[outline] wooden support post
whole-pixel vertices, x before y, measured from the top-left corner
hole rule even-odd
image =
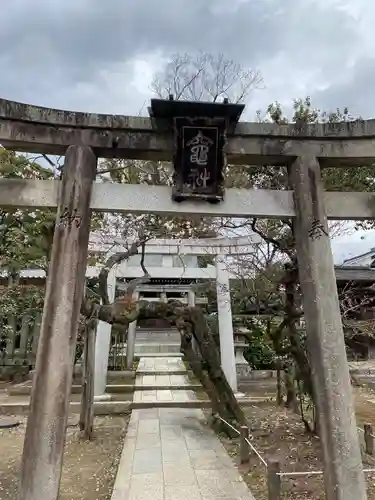
[[[84,348],[83,356],[84,360],[83,373],[83,379],[81,401],[80,419],[79,424],[83,439],[87,440],[91,440],[92,436],[94,416],[94,384],[95,362],[95,346],[96,340],[97,320],[91,319],[85,329]]]
[[[371,424],[364,424],[364,434],[365,448],[365,452],[370,455],[374,455],[374,443],[373,428]]]
[[[27,357],[27,349],[29,337],[30,326],[30,322],[31,318],[30,313],[27,313],[23,315],[20,333],[20,341],[19,352],[18,354],[21,359],[26,359]]]
[[[245,463],[249,462],[250,454],[250,448],[246,440],[250,439],[249,438],[249,430],[247,426],[241,426],[240,429],[240,459],[241,463]]]
[[[275,460],[269,460],[267,466],[267,476],[268,496],[268,500],[281,500],[281,478],[279,474],[280,472],[280,463]]]
[[[367,496],[354,410],[354,404],[348,366],[334,269],[334,265],[323,198],[323,190],[320,175],[320,167],[316,158],[308,155],[298,158],[290,167],[290,183],[294,191],[296,217],[294,223],[294,231],[297,253],[300,282],[303,298],[304,313],[306,324],[307,342],[310,356],[315,397],[318,411],[324,462],[325,491],[327,500],[341,500],[351,498],[358,500],[366,500]]]
[[[41,314],[39,311],[36,313],[32,332],[32,347],[31,349],[33,365],[35,362],[37,351],[39,341],[41,322]]]
[[[58,500],[59,491],[73,371],[77,329],[81,304],[84,294],[85,276],[88,248],[91,212],[89,208],[93,183],[95,179],[97,159],[92,150],[87,147],[70,146],[66,153],[51,259],[47,281],[42,322],[39,340],[35,373],[21,466],[20,500]]]

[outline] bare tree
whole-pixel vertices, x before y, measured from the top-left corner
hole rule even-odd
[[[214,55],[201,51],[198,55],[180,54],[174,55],[160,73],[156,74],[151,84],[151,90],[161,98],[167,98],[171,94],[178,100],[209,101],[216,102],[220,99],[226,98],[231,102],[239,103],[244,101],[251,91],[262,86],[263,80],[259,71],[246,69],[240,64],[230,59],[226,59],[223,54]]]

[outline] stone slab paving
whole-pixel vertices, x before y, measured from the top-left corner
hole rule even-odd
[[[163,401],[180,401],[183,407],[183,401],[195,399],[194,391],[166,389],[160,390],[135,391],[134,402],[139,396],[144,401],[154,402],[154,407],[150,409],[133,410],[128,429],[111,500],[254,500],[236,467],[212,429],[206,425],[203,413],[200,409],[176,408],[157,408],[157,404]],[[168,378],[157,379],[158,375],[141,375],[138,380],[140,384],[144,381],[148,386],[154,382],[162,380],[166,383],[174,378],[173,371],[186,370],[181,358],[166,358],[140,359],[138,371],[168,372]],[[179,375],[179,385],[185,382],[188,386],[188,377]]]
[[[255,500],[243,481],[236,467],[215,434],[205,423],[202,411],[198,409],[178,409],[155,408],[142,410],[134,410],[131,417],[111,500]]]
[[[165,389],[152,390],[148,389],[146,390],[141,390],[135,391],[134,395],[133,402],[155,402],[156,405],[158,401],[159,402],[169,402],[173,401],[178,402],[184,402],[189,401],[196,400],[195,394],[193,390]]]
[[[187,375],[177,375],[173,374],[157,375],[143,375],[140,374],[136,375],[135,386],[143,386],[141,385],[149,386],[166,386],[164,387],[191,385],[191,383]]]
[[[137,372],[141,372],[136,375],[136,385],[138,389],[143,386],[147,386],[148,390],[139,390],[135,391],[133,401],[136,402],[155,402],[155,404],[162,402],[182,402],[194,400],[196,399],[194,391],[190,390],[184,390],[183,387],[191,385],[188,376],[180,373],[187,370],[180,356],[173,357],[175,358],[162,357],[146,358],[142,357],[139,362]],[[157,385],[158,389],[150,390],[149,386]],[[159,376],[160,371],[165,374]],[[180,388],[174,390],[173,386]]]
[[[154,357],[150,358],[146,357],[141,357],[137,368],[137,372],[150,372],[151,375],[153,371],[154,372],[169,372],[171,373],[176,372],[187,371],[180,355],[173,357]]]

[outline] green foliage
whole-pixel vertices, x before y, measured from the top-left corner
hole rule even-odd
[[[251,329],[250,338],[248,347],[244,351],[244,356],[246,360],[253,369],[265,370],[267,369],[275,369],[275,352],[272,345],[272,342],[267,331],[267,326],[264,321],[259,321],[257,325],[254,321]]]
[[[255,307],[275,305],[279,307],[279,320],[266,337],[264,333],[256,332],[254,338],[250,337],[248,353],[252,353],[250,359],[257,363],[263,354],[262,346],[271,338],[272,347],[278,367],[286,369],[296,380],[302,395],[306,395],[313,401],[312,386],[305,337],[302,331],[297,329],[298,313],[301,313],[301,296],[297,273],[290,271],[296,268],[296,254],[291,221],[271,221],[258,220],[250,221],[241,227],[247,227],[249,231],[255,230],[262,238],[267,252],[259,258],[249,258],[247,264],[240,265],[243,275],[234,289],[233,301],[235,313],[244,314]],[[353,121],[347,109],[333,113],[325,113],[313,107],[310,98],[294,100],[294,115],[290,121],[284,114],[281,105],[276,102],[269,106],[266,121],[281,124],[293,123],[304,124],[348,122]],[[322,177],[325,190],[333,191],[374,191],[375,180],[372,167],[354,168],[323,168]],[[287,167],[261,166],[259,167],[248,167],[247,172],[241,174],[242,182],[248,187],[275,189],[288,189]],[[293,281],[288,293],[292,290],[292,298],[286,294],[285,281],[286,276]],[[371,227],[373,223],[360,223],[357,227]],[[287,399],[293,399],[290,392]],[[293,383],[288,389],[293,389]]]
[[[2,290],[2,295],[0,303],[1,311],[2,316],[6,317],[13,316],[19,317],[27,312],[31,312],[35,310],[42,310],[44,298],[44,288],[31,285],[27,286],[21,285],[14,285],[9,287],[5,290]]]
[[[0,269],[10,273],[17,273],[26,267],[41,268],[46,267],[53,236],[55,213],[51,210],[20,210],[16,208],[0,210]],[[52,170],[41,166],[37,163],[7,150],[0,148],[0,178],[37,179],[44,180],[53,178],[54,174]]]
[[[331,168],[325,168],[322,172],[322,179],[324,184],[324,188],[328,191],[373,191],[375,186],[375,179],[372,167],[365,166],[360,168],[345,167]],[[328,123],[332,124],[342,122],[351,122],[359,120],[351,115],[346,107],[342,112],[338,109],[334,112],[328,113],[313,107],[310,97],[304,99],[298,99],[294,101],[294,114],[292,120],[293,123],[300,122],[311,124],[320,123]],[[268,106],[268,119],[279,124],[286,124],[290,122],[284,115],[280,104],[276,102]]]
[[[22,210],[13,208],[5,210],[0,210],[0,267],[3,277],[7,280],[0,296],[0,308],[5,322],[3,326],[2,333],[6,332],[7,320],[11,317],[20,318],[25,312],[43,308],[44,288],[31,285],[26,286],[19,283],[18,277],[21,270],[27,268],[37,268],[46,269],[53,237],[55,214],[52,210]],[[49,168],[43,167],[36,162],[16,153],[0,148],[0,178],[17,179],[32,179],[45,180],[54,178],[54,172]]]

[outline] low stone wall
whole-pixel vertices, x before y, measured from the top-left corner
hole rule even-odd
[[[27,380],[30,371],[28,366],[18,365],[11,365],[7,366],[0,366],[0,380],[8,382],[14,382],[18,383]]]
[[[236,370],[239,383],[243,382],[247,382],[259,380],[259,381],[278,377],[277,376],[277,372],[272,370],[254,370],[247,364],[236,364]]]

